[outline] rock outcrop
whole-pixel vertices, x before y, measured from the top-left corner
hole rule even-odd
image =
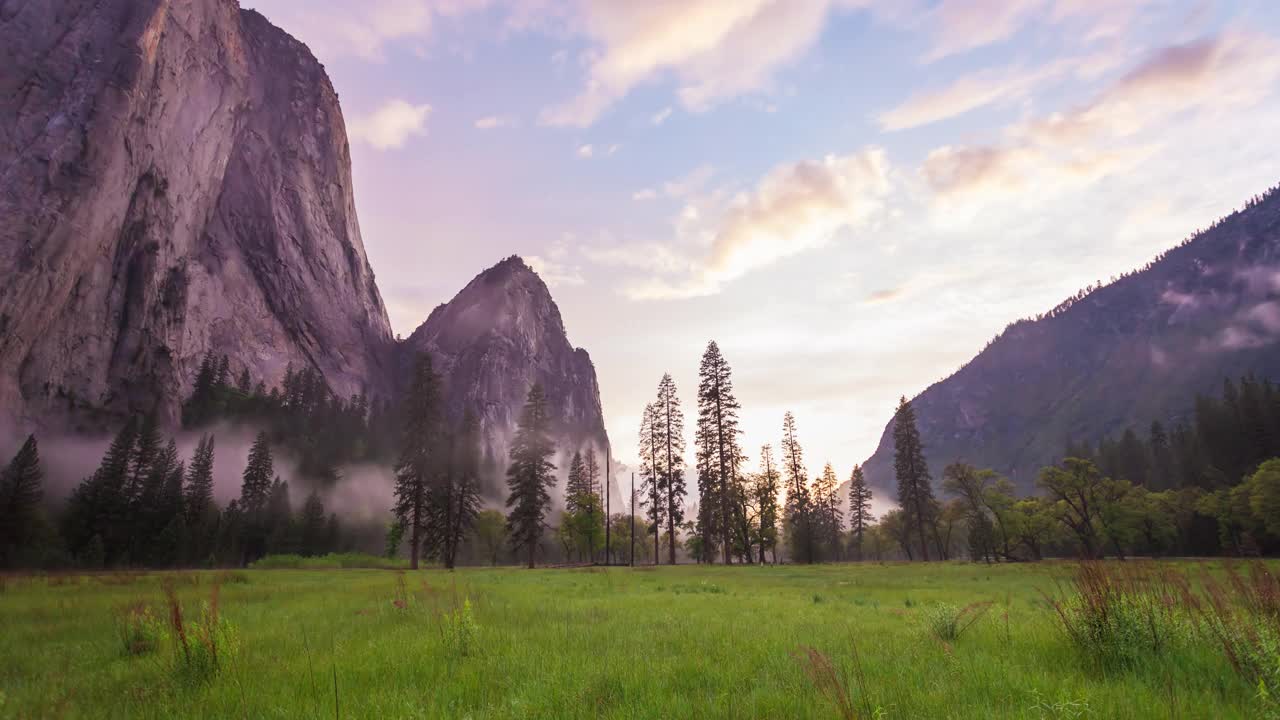
[[[1169,424],[1189,417],[1197,393],[1218,395],[1225,379],[1250,374],[1280,380],[1280,192],[1273,191],[1168,252],[1142,270],[1073,298],[1039,319],[1016,322],[955,374],[923,391],[913,402],[930,467],[937,481],[946,462],[961,461],[992,468],[1012,478],[1024,491],[1032,489],[1039,469],[1060,459],[1068,440],[1093,443],[1132,427],[1142,432],[1155,419]],[[864,464],[868,480],[879,488],[893,488],[892,421],[873,456]]]
[[[364,250],[354,207],[348,143],[339,101],[327,76],[307,47],[232,0],[55,0],[0,4],[0,418],[25,430],[86,431],[105,429],[129,413],[157,411],[162,421],[175,424],[203,356],[209,349],[228,357],[232,378],[247,368],[253,381],[277,386],[289,365],[315,368],[337,395],[393,396],[414,353],[430,350],[448,380],[450,412],[457,418],[470,408],[480,417],[496,485],[527,389],[537,381],[547,390],[562,450],[594,447],[603,456],[607,444],[594,369],[586,352],[569,345],[558,309],[542,281],[516,257],[482,273],[398,348]]]
[[[0,317],[0,407],[21,424],[86,427],[87,413],[155,411],[173,422],[203,355],[209,348],[229,356],[232,368],[274,385],[290,364],[316,367],[339,394],[378,394],[391,374],[393,344],[388,319],[363,247],[354,207],[348,144],[338,99],[322,67],[304,45],[232,0],[54,0],[0,5]]]
[[[478,417],[491,466],[504,466],[513,432],[531,385],[542,384],[553,419],[553,434],[561,451],[557,463],[563,473],[573,450],[595,448],[603,468],[605,451],[608,446],[594,366],[586,350],[571,346],[558,308],[543,280],[518,257],[512,256],[481,273],[448,303],[438,306],[400,347],[401,379],[406,379],[416,355],[428,352],[444,380],[447,411],[457,421],[469,410]],[[490,490],[497,493],[497,478],[489,476]],[[613,502],[621,502],[614,489]]]

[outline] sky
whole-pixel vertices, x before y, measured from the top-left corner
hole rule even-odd
[[[830,461],[842,478],[873,452],[900,396],[913,396],[960,367],[1013,320],[1046,311],[1080,288],[1131,270],[1280,181],[1280,3],[1268,0],[384,0],[240,0],[308,44],[325,65],[341,98],[352,148],[356,200],[364,241],[395,331],[405,336],[480,271],[512,253],[522,255],[550,285],[573,343],[594,359],[615,457],[634,464],[640,415],[665,371],[674,375],[692,429],[698,361],[713,338],[733,368],[746,448],[753,464],[763,443],[779,443],[783,413],[794,412],[811,474]]]

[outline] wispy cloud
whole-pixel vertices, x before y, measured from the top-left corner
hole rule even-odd
[[[1158,144],[1141,136],[1192,110],[1214,113],[1251,107],[1273,92],[1280,77],[1280,49],[1272,39],[1236,31],[1229,31],[1193,42],[1159,49],[1084,104],[1073,109],[1021,121],[1004,129],[1005,141],[988,145],[938,147],[930,153],[923,166],[923,175],[930,187],[944,196],[983,191],[1021,189],[1034,185],[1039,191],[1046,189],[1045,180],[1087,182],[1133,167],[1158,149]]]
[[[349,134],[353,139],[367,143],[380,150],[384,150],[402,147],[411,137],[426,135],[426,123],[432,109],[429,104],[413,104],[402,99],[395,99],[387,102],[370,114],[356,117],[349,123]]]
[[[673,73],[678,79],[677,97],[686,109],[699,112],[723,100],[767,87],[778,70],[813,46],[832,8],[860,6],[865,0],[685,0],[681,2],[636,2],[617,0],[584,4],[580,27],[596,48],[588,64],[585,86],[573,99],[547,108],[540,119],[548,125],[591,126],[607,109],[641,83],[663,73]]]
[[[387,45],[397,41],[420,42],[428,37],[440,18],[455,17],[480,9],[489,4],[489,0],[366,0],[358,4],[337,0],[313,0],[303,3],[292,0],[244,0],[243,5],[261,12],[274,23],[285,28],[312,48],[320,57],[329,60],[346,57],[355,57],[366,61],[383,62],[387,59]]]
[[[706,245],[677,273],[657,273],[627,289],[627,294],[636,299],[667,299],[715,294],[727,283],[780,260],[827,244],[842,231],[863,227],[882,209],[890,188],[889,164],[884,152],[875,148],[843,156],[828,156],[819,161],[804,161],[775,167],[751,191],[740,193],[715,217],[706,224],[696,205],[686,205],[678,224],[687,240]],[[670,268],[669,257],[681,257],[683,253],[669,252],[663,262]]]
[[[517,119],[512,117],[506,116],[491,115],[477,119],[473,125],[478,129],[487,130],[494,129],[515,127],[518,123]]]

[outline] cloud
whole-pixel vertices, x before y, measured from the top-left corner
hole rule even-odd
[[[524,258],[529,265],[543,280],[550,287],[583,285],[585,280],[579,268],[551,259],[536,255],[526,255]]]
[[[965,113],[990,104],[1024,96],[1045,75],[1044,71],[984,71],[961,77],[942,89],[916,93],[898,106],[880,115],[878,119],[882,129],[892,131],[907,129],[929,124]]]
[[[491,115],[479,119],[475,121],[474,126],[478,129],[486,130],[493,129],[515,127],[518,123],[516,119],[508,116],[497,116]]]
[[[645,188],[633,193],[632,199],[638,201],[645,201],[655,199],[657,195],[656,191],[651,188]]]
[[[1045,0],[942,0],[931,13],[931,19],[936,29],[935,45],[923,59],[927,62],[931,62],[956,54],[993,44],[1011,38],[1043,5]]]
[[[888,303],[902,296],[903,292],[903,288],[899,287],[874,291],[868,294],[863,302],[864,305],[879,305]]]
[[[579,29],[591,39],[594,49],[589,55],[585,86],[575,98],[545,109],[540,119],[547,125],[584,127],[593,124],[611,105],[627,95],[633,88],[662,74],[671,72],[677,79],[677,95],[683,107],[692,111],[704,110],[720,101],[767,87],[779,69],[813,46],[830,11],[837,6],[860,6],[864,0],[684,0],[680,2],[634,2],[630,0],[598,0],[584,4]]]
[[[385,62],[388,43],[405,40],[421,41],[429,36],[439,18],[459,16],[485,7],[489,0],[368,0],[358,4],[328,0],[312,0],[303,4],[293,0],[244,0],[243,5],[256,10],[309,45],[318,56],[328,62],[346,56],[374,62]]]
[[[843,156],[828,156],[819,161],[804,161],[775,167],[749,192],[739,194],[709,227],[696,227],[702,216],[695,205],[687,205],[681,217],[688,235],[706,240],[706,250],[690,264],[689,270],[676,277],[653,277],[629,288],[626,293],[636,299],[658,299],[702,296],[717,293],[727,283],[780,260],[820,247],[832,241],[840,232],[865,226],[882,208],[890,189],[889,164],[883,151],[875,148]]]
[[[594,152],[593,146],[590,144],[583,144],[577,148],[576,153],[578,157],[586,159],[592,157]]]
[[[669,106],[668,106],[654,114],[650,119],[651,124],[656,126],[661,125],[671,116],[673,109]]]
[[[426,123],[432,109],[429,104],[414,105],[402,99],[395,99],[385,103],[371,114],[354,118],[349,125],[349,134],[354,139],[365,142],[380,150],[402,147],[412,137],[426,135]]]
[[[942,146],[928,153],[921,172],[929,186],[942,197],[990,191],[1031,188],[1041,191],[1065,183],[1084,184],[1133,167],[1155,153],[1160,146],[1145,138],[1160,136],[1152,131],[1192,110],[1215,113],[1251,107],[1273,92],[1280,75],[1280,54],[1273,40],[1247,33],[1227,32],[1192,42],[1159,49],[1080,107],[1016,123],[1005,129],[1005,142],[982,146]]]

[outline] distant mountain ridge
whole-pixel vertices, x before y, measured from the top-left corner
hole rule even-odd
[[[1041,317],[1015,322],[958,371],[919,394],[913,404],[935,482],[947,462],[963,461],[1007,474],[1023,490],[1032,488],[1039,469],[1060,459],[1067,440],[1095,442],[1131,426],[1144,429],[1153,420],[1170,421],[1188,416],[1197,393],[1218,394],[1224,378],[1249,374],[1280,379],[1280,192],[1274,189],[1162,255],[1147,266],[1104,286],[1088,289]],[[863,465],[869,481],[879,488],[894,488],[891,420],[873,456]]]

